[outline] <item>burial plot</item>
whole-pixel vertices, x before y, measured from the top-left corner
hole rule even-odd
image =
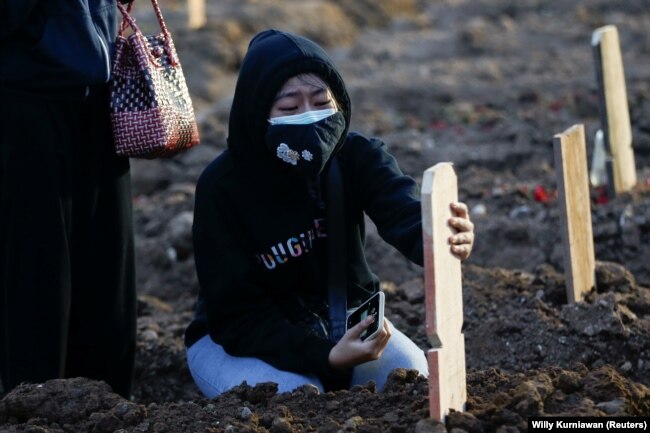
[[[554,152],[559,194],[560,218],[562,229],[564,264],[567,288],[567,299],[570,304],[581,301],[584,294],[590,291],[595,285],[595,264],[589,186],[589,177],[587,166],[585,134],[583,125],[575,125],[562,133],[554,136]]]
[[[610,191],[617,193],[629,191],[635,186],[637,181],[630,120],[624,71],[617,26],[609,25],[594,30],[592,37],[592,44],[595,60],[596,75],[600,102],[600,113],[604,144],[607,153],[606,164],[611,164],[610,168],[592,167],[592,171],[604,171],[609,173],[608,184]]]
[[[432,347],[427,354],[429,369],[429,395],[430,417],[443,421],[451,409],[464,412],[467,397],[466,390],[465,347],[464,336],[461,332],[463,320],[461,268],[460,260],[451,254],[448,239],[455,231],[448,225],[448,219],[453,216],[449,204],[457,201],[457,178],[450,163],[440,163],[424,171],[422,191],[422,217],[425,275],[426,331]]]

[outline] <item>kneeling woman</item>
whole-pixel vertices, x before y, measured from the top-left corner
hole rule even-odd
[[[327,54],[311,40],[289,33],[270,30],[258,34],[251,42],[240,71],[230,116],[228,148],[205,169],[197,184],[193,232],[196,264],[200,287],[195,318],[186,332],[188,364],[194,380],[206,397],[212,397],[242,383],[277,382],[282,393],[310,383],[325,391],[375,381],[380,391],[393,368],[417,369],[423,376],[428,374],[424,352],[386,320],[376,338],[363,340],[360,335],[373,323],[370,316],[340,336],[333,333],[329,322],[328,287],[330,257],[328,253],[328,207],[340,206],[344,213],[342,226],[348,307],[357,306],[379,290],[379,281],[369,268],[364,255],[364,212],[374,221],[382,237],[418,265],[423,261],[420,192],[413,179],[403,174],[381,141],[349,132],[351,106],[344,82]],[[459,232],[450,238],[451,250],[461,261],[469,256],[475,235],[464,204],[452,203],[455,216],[449,223]],[[340,169],[343,196],[326,200],[334,159]]]

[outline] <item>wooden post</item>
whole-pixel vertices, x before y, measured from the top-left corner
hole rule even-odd
[[[584,126],[580,124],[573,126],[562,133],[554,136],[554,153],[559,192],[560,217],[562,227],[564,262],[567,290],[567,299],[570,304],[581,301],[584,294],[590,291],[595,286],[595,262],[592,227],[589,187],[589,176],[587,167],[586,146]]]
[[[207,21],[206,12],[206,5],[205,0],[188,0],[188,25],[190,29],[198,29],[204,27]]]
[[[592,36],[592,44],[596,65],[596,75],[600,100],[600,116],[604,135],[605,147],[611,156],[613,167],[613,179],[609,179],[609,184],[613,183],[613,190],[617,193],[629,191],[636,185],[637,181],[630,120],[624,71],[618,32],[616,26],[610,25],[595,29]]]
[[[451,163],[440,163],[424,171],[422,191],[422,215],[425,279],[426,331],[432,347],[427,354],[429,369],[429,395],[430,417],[443,421],[450,409],[464,411],[467,397],[466,390],[465,349],[464,336],[461,332],[463,320],[461,266],[460,260],[451,254],[448,239],[455,231],[448,225],[448,219],[453,216],[449,204],[457,201],[457,179]]]

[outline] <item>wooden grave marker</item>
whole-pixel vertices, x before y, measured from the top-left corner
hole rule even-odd
[[[613,24],[596,29],[593,33],[591,41],[594,53],[596,73],[600,103],[600,114],[605,148],[609,155],[608,162],[612,166],[607,170],[613,175],[608,180],[610,192],[619,193],[629,191],[636,185],[637,181],[630,120],[625,77],[618,30]]]
[[[560,220],[562,227],[563,249],[568,303],[573,303],[581,301],[584,294],[590,291],[595,285],[595,260],[592,227],[589,182],[584,125],[575,125],[563,132],[554,136],[554,152],[559,195],[558,200],[560,208]]]
[[[205,26],[207,21],[206,12],[206,0],[188,0],[187,6],[188,8],[188,25],[190,29],[197,29],[201,28]]]
[[[422,215],[425,279],[426,331],[432,347],[427,354],[429,369],[429,395],[430,417],[443,421],[451,409],[464,412],[467,398],[465,359],[465,341],[462,333],[463,315],[461,267],[460,260],[451,253],[448,238],[455,232],[448,223],[448,219],[453,216],[449,203],[457,202],[457,179],[451,163],[439,163],[424,172],[422,190]]]

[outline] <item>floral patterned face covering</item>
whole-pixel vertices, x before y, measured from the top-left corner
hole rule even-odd
[[[266,134],[266,145],[273,155],[281,161],[292,166],[303,175],[309,178],[313,178],[320,174],[345,130],[345,120],[342,113],[334,110],[320,110],[302,113],[298,115],[285,116],[269,119],[270,123],[274,121],[269,127]]]

